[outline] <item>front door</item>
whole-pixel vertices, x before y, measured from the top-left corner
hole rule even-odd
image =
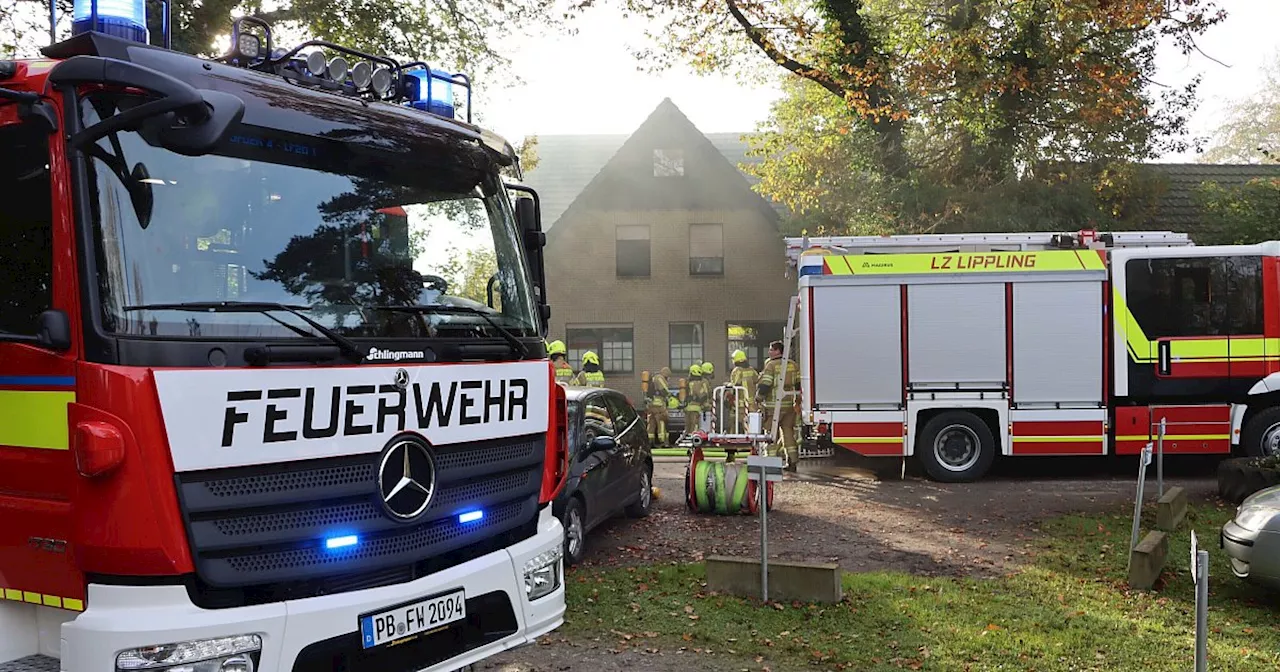
[[[603,450],[593,450],[591,445],[594,439],[601,437],[617,438],[613,418],[604,393],[596,393],[585,397],[583,404],[583,444],[579,449],[583,451],[585,466],[583,488],[587,496],[587,526],[592,526],[611,515],[618,505],[620,496],[614,487],[620,471],[616,457],[617,449]]]
[[[41,313],[55,308],[75,316],[75,289],[71,252],[74,248],[68,207],[54,205],[51,167],[63,165],[50,153],[50,142],[60,138],[35,124],[24,124],[6,115],[17,107],[0,108],[0,242],[0,522],[0,549],[4,550],[0,576],[0,598],[77,611],[83,609],[84,584],[73,563],[71,498],[79,478],[75,469],[68,437],[68,404],[75,401],[75,350],[57,353],[30,342],[37,334]]]

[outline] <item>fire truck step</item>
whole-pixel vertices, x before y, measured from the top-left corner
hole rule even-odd
[[[0,662],[0,672],[56,672],[60,670],[59,659],[41,655],[33,655],[7,662]]]

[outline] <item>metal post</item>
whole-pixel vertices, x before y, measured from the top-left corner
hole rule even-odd
[[[1157,440],[1157,475],[1158,497],[1162,499],[1164,494],[1163,479],[1163,448],[1164,438],[1166,434],[1166,417],[1161,417],[1159,425],[1159,432]]]
[[[1207,672],[1208,593],[1209,567],[1208,551],[1201,550],[1197,552],[1196,562],[1197,566],[1196,587],[1196,636],[1195,659],[1195,672]]]
[[[50,45],[57,43],[57,9],[56,4],[57,0],[50,0],[50,11],[49,15],[50,19]]]
[[[1144,488],[1146,467],[1151,462],[1152,445],[1149,441],[1144,447],[1141,454],[1139,471],[1131,536],[1130,551],[1132,552],[1138,543],[1142,507],[1144,495]]]
[[[766,479],[764,470],[762,470],[759,483],[761,528],[761,560],[762,602],[768,603],[768,560],[767,531],[767,493],[768,483]]]

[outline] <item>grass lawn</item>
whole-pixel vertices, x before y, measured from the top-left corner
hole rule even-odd
[[[1194,596],[1189,573],[1189,527],[1193,527],[1211,558],[1209,664],[1212,670],[1280,670],[1280,598],[1235,579],[1218,544],[1218,530],[1234,509],[1203,504],[1192,508],[1182,530],[1170,540],[1170,558],[1156,592],[1129,591],[1125,581],[1130,519],[1124,515],[1060,518],[1041,525],[1042,539],[1019,574],[991,580],[929,578],[882,572],[845,575],[846,600],[838,605],[772,605],[763,609],[753,600],[707,593],[702,565],[576,571],[569,576],[569,611],[563,631],[567,636],[616,639],[618,648],[667,649],[679,648],[747,661],[756,669],[941,670],[1189,670],[1193,668]]]

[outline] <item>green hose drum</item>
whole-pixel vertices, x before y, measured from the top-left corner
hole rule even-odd
[[[747,498],[749,480],[745,463],[730,463],[699,460],[691,464],[691,478],[686,479],[686,489],[691,490],[689,500],[690,508],[697,513],[714,513],[724,515],[729,515],[747,512],[750,508],[750,503]]]

